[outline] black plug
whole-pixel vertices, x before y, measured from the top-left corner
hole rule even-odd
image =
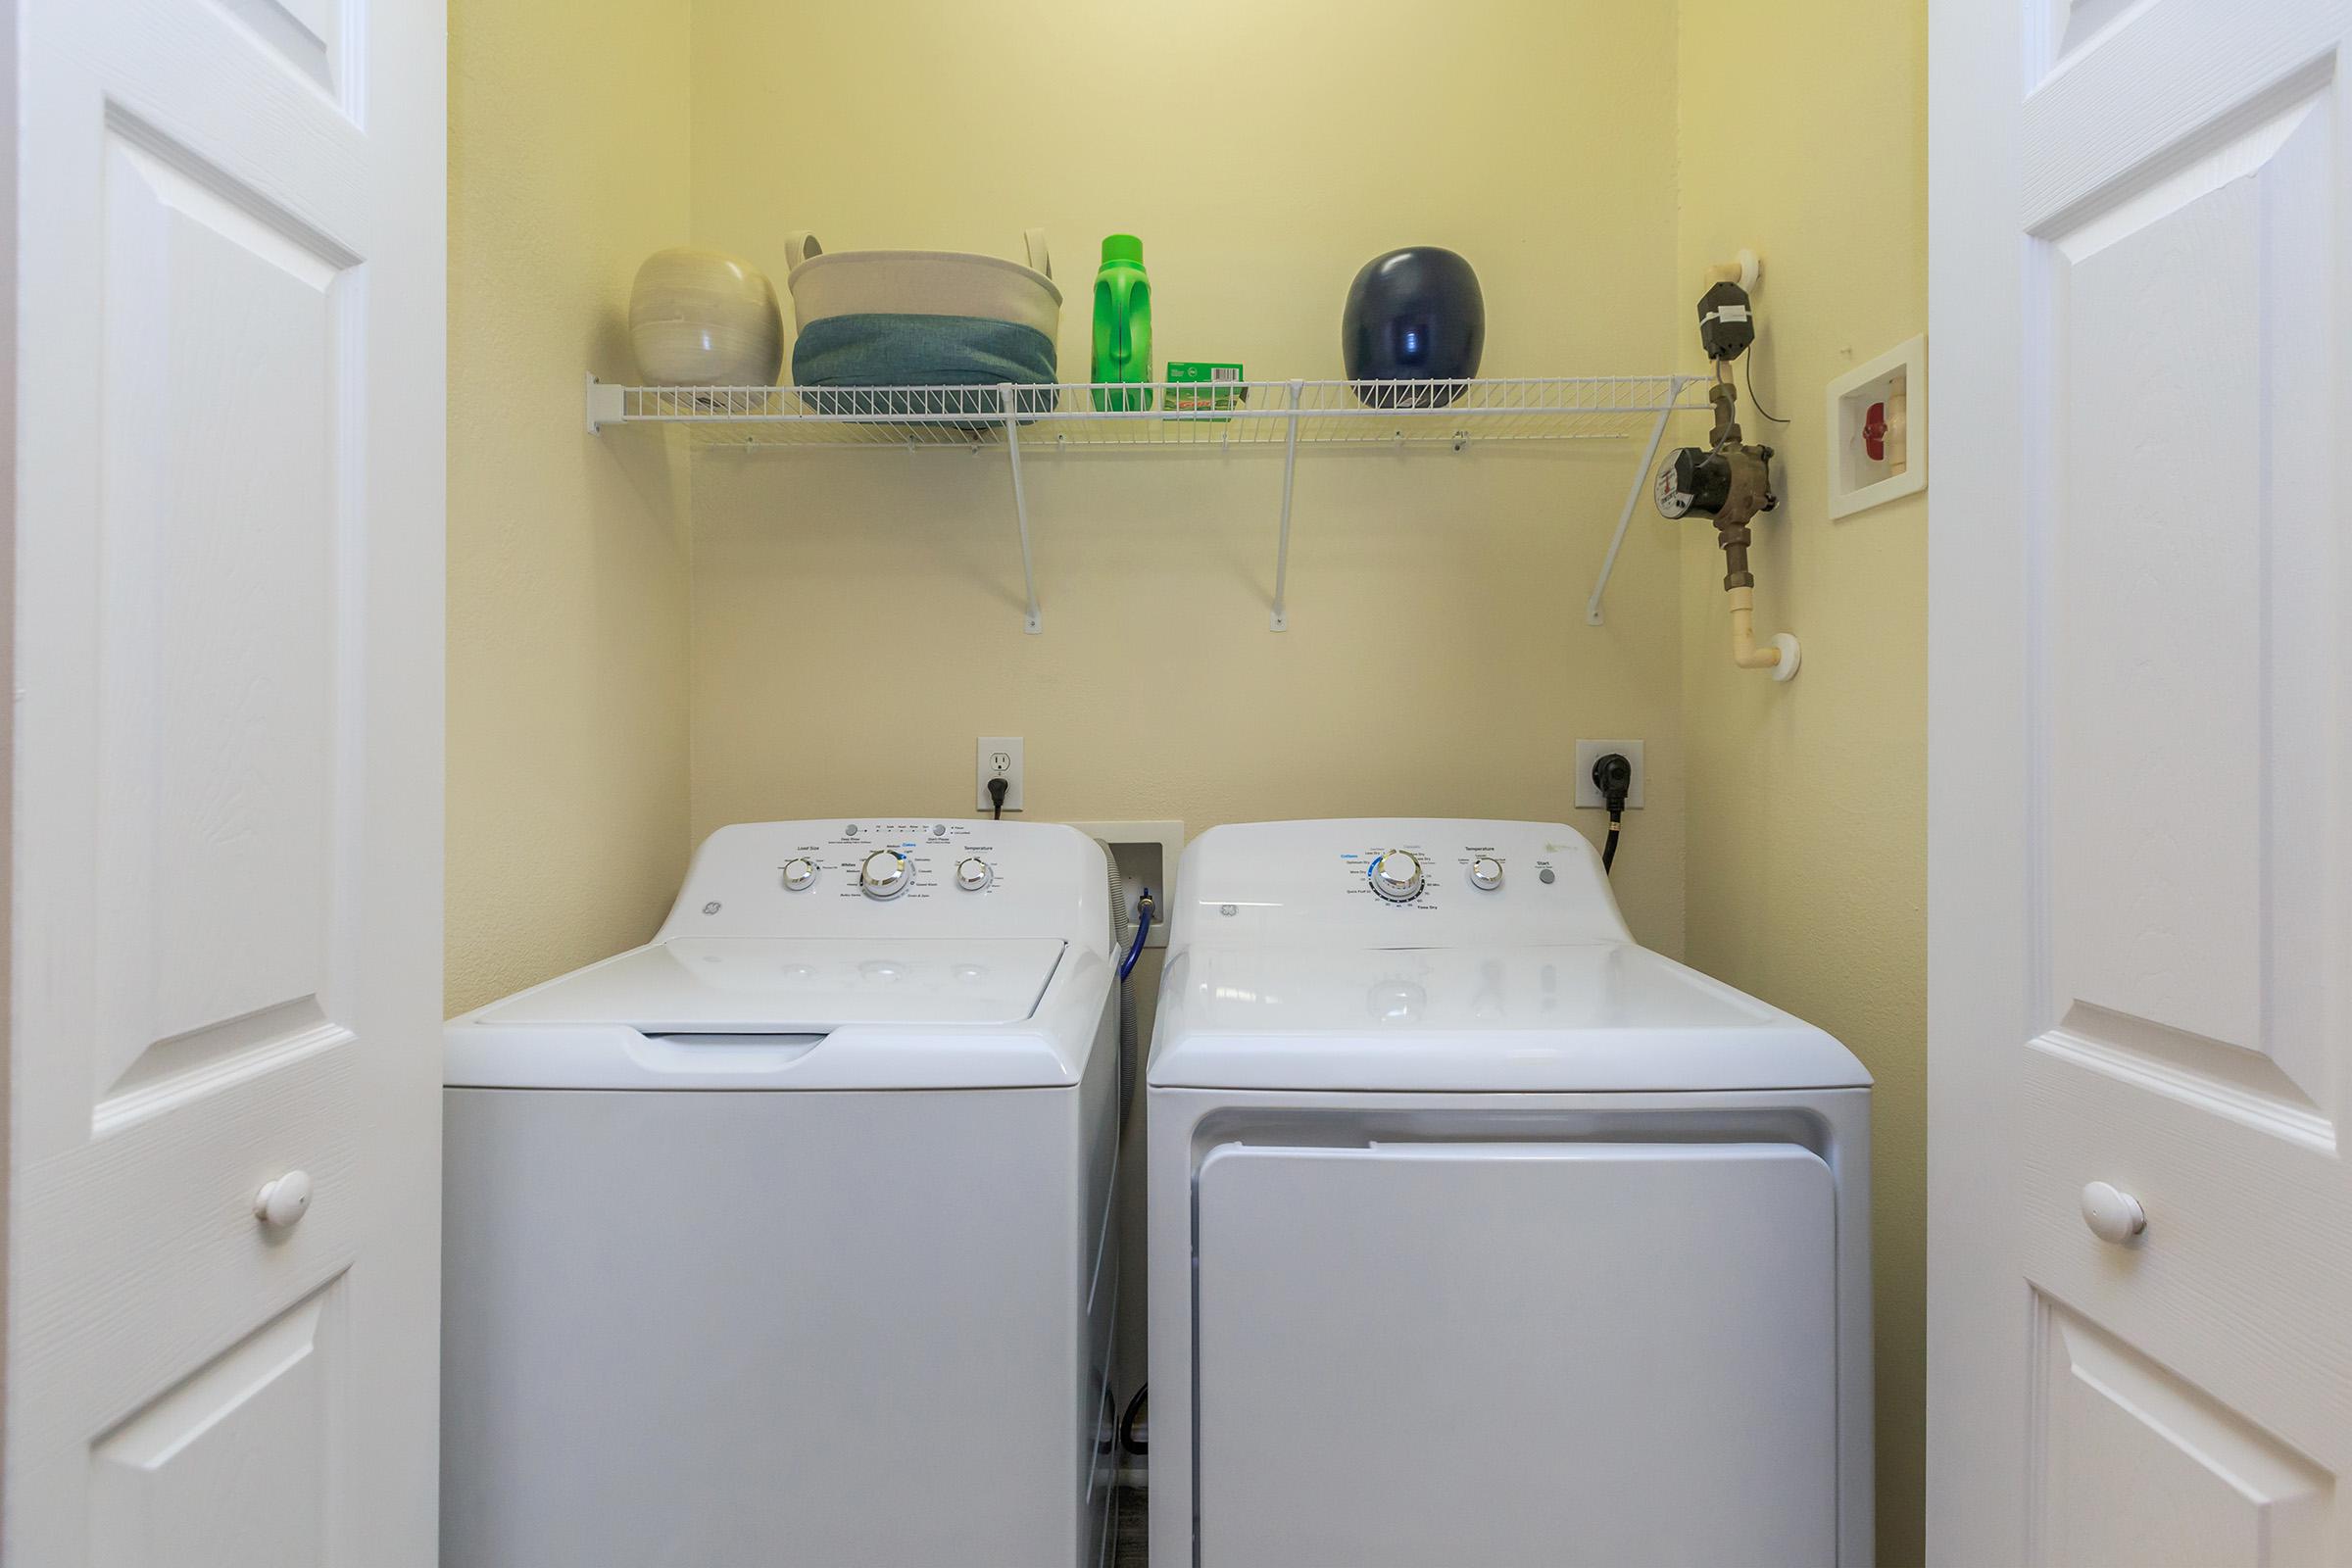
[[[1613,860],[1620,834],[1622,817],[1632,781],[1632,765],[1624,754],[1608,753],[1596,759],[1592,769],[1592,782],[1603,798],[1609,816],[1609,827],[1602,853],[1604,874],[1613,873]]]
[[[996,775],[988,779],[986,787],[993,804],[992,819],[1001,819],[1005,800],[1008,793],[1008,781],[1004,775]]]
[[[1632,766],[1629,759],[1622,754],[1611,752],[1596,759],[1592,769],[1592,783],[1602,795],[1613,819],[1623,810],[1632,783]]]

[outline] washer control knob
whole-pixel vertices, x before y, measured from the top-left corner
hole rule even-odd
[[[1376,858],[1369,869],[1369,883],[1382,898],[1395,902],[1407,902],[1416,897],[1423,888],[1423,870],[1417,858],[1407,851],[1390,850]]]
[[[957,886],[964,891],[979,891],[985,889],[993,879],[993,869],[986,860],[976,856],[959,860],[956,874]]]
[[[896,898],[906,892],[914,880],[913,864],[907,857],[896,850],[881,850],[870,855],[860,863],[859,886],[866,896],[879,900]]]
[[[1503,866],[1500,860],[1492,857],[1480,857],[1472,860],[1469,870],[1469,879],[1474,886],[1485,891],[1492,891],[1499,888],[1503,880]]]
[[[797,858],[786,862],[782,869],[782,884],[786,890],[794,892],[805,891],[817,880],[817,869],[813,862],[805,858]]]

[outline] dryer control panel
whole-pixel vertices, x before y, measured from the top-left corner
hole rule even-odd
[[[738,824],[716,830],[698,850],[683,888],[659,936],[849,937],[883,933],[899,937],[1059,937],[1106,952],[1109,947],[1107,870],[1101,847],[1065,825],[946,818],[880,817]]]
[[[1170,934],[1171,949],[1198,944],[1324,945],[1378,948],[1529,945],[1630,940],[1593,850],[1582,835],[1568,825],[1473,819],[1371,818],[1231,825],[1210,829],[1188,847],[1180,867]]]

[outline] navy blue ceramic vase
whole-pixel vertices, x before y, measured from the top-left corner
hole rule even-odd
[[[1475,270],[1462,256],[1446,249],[1422,246],[1390,251],[1368,262],[1353,278],[1342,320],[1346,373],[1366,405],[1380,407],[1427,407],[1453,403],[1463,392],[1457,382],[1477,375],[1486,328],[1483,297]],[[1361,384],[1388,380],[1428,381],[1440,385],[1393,387]]]

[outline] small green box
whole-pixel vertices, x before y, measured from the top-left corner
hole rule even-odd
[[[1164,406],[1167,413],[1210,417],[1210,411],[1230,410],[1246,403],[1247,389],[1238,384],[1246,378],[1243,365],[1235,363],[1170,361],[1166,367],[1166,379],[1171,384]]]

